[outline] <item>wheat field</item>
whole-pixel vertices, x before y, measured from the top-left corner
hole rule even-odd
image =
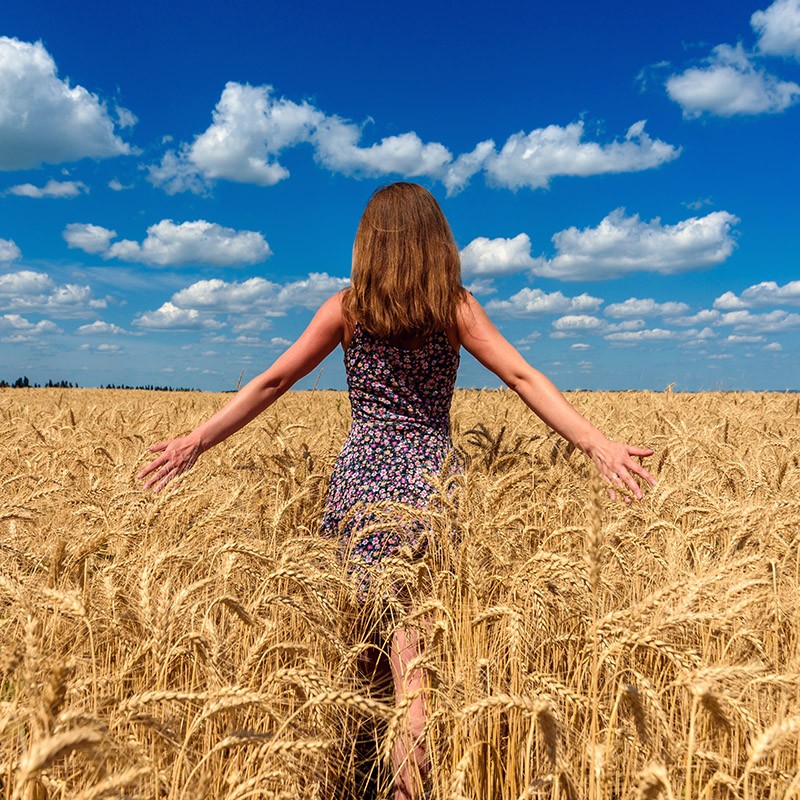
[[[397,626],[416,627],[428,644],[417,666],[425,671],[429,712],[425,732],[431,763],[430,797],[439,800],[726,798],[786,800],[800,796],[800,398],[783,394],[570,393],[570,401],[608,435],[656,450],[646,464],[660,481],[638,504],[611,503],[584,458],[547,429],[508,391],[459,391],[453,405],[453,435],[465,466],[462,478],[438,479],[441,500],[428,511],[431,545],[423,560],[395,563],[384,573],[405,599],[379,589],[364,603],[336,558],[335,546],[317,533],[328,476],[350,422],[346,394],[325,391],[291,393],[228,442],[206,454],[179,484],[154,497],[141,491],[133,475],[148,461],[147,445],[190,429],[226,401],[224,395],[95,390],[5,390],[0,394],[0,795],[13,800],[122,798],[198,800],[383,798],[391,795],[391,748],[404,719],[384,684],[364,668]]]

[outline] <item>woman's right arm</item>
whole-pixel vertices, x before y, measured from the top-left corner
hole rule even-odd
[[[211,417],[187,435],[155,444],[149,450],[162,453],[136,475],[140,480],[149,477],[143,488],[158,491],[170,481],[193,466],[201,454],[239,430],[270,406],[296,382],[312,370],[342,342],[344,326],[340,295],[335,295],[323,304],[300,337],[265,371],[253,379],[233,396],[231,400]]]
[[[468,293],[464,302],[460,305],[457,321],[459,339],[462,345],[483,365],[493,372],[510,388],[514,390],[531,410],[559,434],[591,457],[603,478],[613,486],[626,487],[640,500],[642,493],[633,473],[654,486],[656,481],[633,457],[650,456],[653,450],[636,447],[610,440],[577,411],[546,376],[532,367],[495,327],[479,303]],[[612,489],[610,493],[614,500],[616,494]]]

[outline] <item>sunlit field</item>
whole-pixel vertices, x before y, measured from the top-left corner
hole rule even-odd
[[[366,674],[366,657],[399,625],[418,627],[428,643],[422,662],[430,689],[427,737],[434,800],[725,798],[790,800],[800,794],[800,396],[775,394],[571,393],[570,400],[609,436],[656,449],[646,464],[660,481],[638,504],[611,503],[594,477],[587,459],[553,434],[509,392],[457,392],[453,410],[453,434],[465,466],[463,478],[437,479],[441,498],[427,514],[431,543],[423,560],[393,564],[366,603],[360,601],[337,560],[334,546],[317,533],[329,472],[350,424],[346,394],[325,391],[291,393],[160,495],[143,494],[133,476],[147,461],[147,445],[190,429],[226,400],[224,395],[130,391],[0,390],[0,796],[17,800],[120,798],[195,800],[387,798],[392,746],[404,718],[384,684]]]

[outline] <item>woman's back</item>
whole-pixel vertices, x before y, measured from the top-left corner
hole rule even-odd
[[[445,428],[449,430],[449,411],[460,358],[444,331],[434,333],[412,348],[401,347],[375,337],[357,322],[344,356],[353,421],[401,425],[413,424],[438,429]]]

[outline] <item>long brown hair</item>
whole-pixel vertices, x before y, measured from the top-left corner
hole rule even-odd
[[[356,320],[370,333],[379,338],[426,335],[455,326],[457,307],[465,292],[461,284],[460,257],[450,227],[439,205],[429,191],[414,183],[398,182],[380,188],[373,194],[362,215],[354,242],[351,279],[351,287],[345,291],[342,302],[345,315],[353,324]]]

